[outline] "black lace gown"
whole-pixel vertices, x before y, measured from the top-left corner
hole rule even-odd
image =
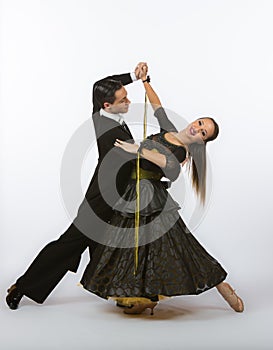
[[[135,214],[136,182],[134,172],[123,196],[114,206],[115,212],[104,235],[104,243],[98,245],[91,261],[84,272],[81,283],[85,289],[105,299],[112,298],[130,304],[130,301],[147,302],[147,299],[156,301],[164,297],[199,294],[215,286],[224,280],[227,274],[220,264],[207,252],[191,233],[178,213],[180,208],[167,191],[167,183],[159,180],[164,176],[173,181],[177,178],[180,170],[180,163],[186,158],[186,152],[184,148],[170,143],[166,140],[162,124],[167,121],[165,113],[161,110],[163,117],[156,113],[161,126],[161,133],[151,136],[142,143],[143,147],[165,154],[167,161],[167,166],[163,169],[143,159],[141,160],[140,179],[140,215],[138,245],[137,252],[135,246]],[[169,131],[176,130],[169,122],[166,129]]]

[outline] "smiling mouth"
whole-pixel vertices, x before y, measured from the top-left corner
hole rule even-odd
[[[193,136],[197,135],[196,134],[196,131],[193,126],[192,128],[191,126],[190,130],[190,134]]]

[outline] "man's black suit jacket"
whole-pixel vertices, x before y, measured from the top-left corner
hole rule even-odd
[[[96,136],[99,156],[97,165],[89,186],[86,193],[84,201],[80,207],[74,223],[85,235],[94,240],[100,240],[99,238],[103,233],[104,227],[101,222],[107,223],[110,219],[113,213],[112,207],[118,199],[124,192],[133,168],[135,164],[135,155],[128,153],[121,149],[114,146],[114,143],[117,138],[119,139],[133,142],[131,133],[127,131],[116,121],[106,117],[97,112],[92,115]],[[109,78],[121,81],[124,86],[132,82],[130,74],[122,74],[105,78]]]

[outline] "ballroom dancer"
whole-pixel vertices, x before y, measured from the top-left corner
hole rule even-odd
[[[128,110],[130,102],[127,97],[127,93],[124,86],[140,78],[139,73],[143,65],[147,66],[145,62],[140,62],[132,73],[110,76],[96,82],[93,86],[93,112],[92,116],[96,134],[99,156],[98,163],[83,201],[73,222],[63,234],[56,240],[49,243],[42,249],[26,271],[8,290],[6,302],[10,309],[16,310],[23,296],[27,297],[38,303],[43,303],[47,297],[68,271],[77,272],[82,254],[88,246],[91,259],[92,253],[98,243],[92,238],[104,230],[104,226],[110,219],[112,215],[112,204],[104,201],[102,192],[107,193],[110,189],[112,172],[108,169],[100,170],[104,158],[111,149],[115,149],[113,154],[112,161],[113,166],[120,170],[116,182],[118,194],[122,194],[125,189],[122,179],[129,178],[133,164],[132,157],[128,157],[123,150],[117,150],[114,146],[115,139],[132,140],[132,136],[128,127],[124,121],[123,116]],[[90,237],[91,229],[95,235]],[[100,172],[100,188],[98,176]],[[114,196],[113,202],[117,200]],[[89,235],[84,234],[88,231]]]
[[[173,181],[179,176],[181,166],[186,160],[190,168],[193,188],[203,204],[205,200],[206,190],[206,144],[217,137],[219,130],[217,123],[211,118],[200,118],[189,124],[185,129],[178,131],[168,118],[157,95],[151,86],[144,66],[142,80],[149,100],[154,110],[161,128],[160,133],[152,135],[139,144],[127,142],[118,138],[115,143],[116,147],[134,155],[140,153],[140,170],[133,170],[124,195],[114,206],[115,213],[110,220],[111,227],[106,230],[107,243],[98,245],[91,261],[84,272],[81,282],[84,288],[104,299],[113,299],[126,306],[124,310],[125,314],[139,314],[149,307],[152,313],[159,300],[173,296],[199,294],[215,287],[235,312],[241,312],[245,309],[242,300],[225,280],[227,273],[219,263],[201,245],[189,231],[178,212],[179,206],[169,194],[164,183],[160,179],[164,176]],[[136,244],[136,200],[140,195],[139,218],[139,230]],[[136,172],[140,177],[139,187],[137,187]]]

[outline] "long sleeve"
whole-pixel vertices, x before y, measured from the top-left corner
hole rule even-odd
[[[108,76],[102,79],[95,83],[95,84],[101,81],[108,79],[117,80],[115,81],[119,81],[123,84],[121,85],[127,85],[133,82],[132,78],[130,73],[126,73],[122,74],[118,74],[110,76]]]
[[[171,181],[175,181],[178,177],[180,173],[181,169],[180,161],[174,153],[169,153],[171,154],[166,155],[166,167],[162,169],[166,177],[170,179]]]
[[[184,160],[185,158],[185,154],[186,152],[181,148],[180,152],[173,153],[166,147],[159,143],[155,141],[150,139],[147,139],[142,142],[139,149],[140,155],[143,148],[150,150],[153,150],[162,154],[166,157],[166,163],[165,167],[160,167],[161,170],[164,176],[172,181],[175,181],[179,175],[181,169],[180,162]]]
[[[173,123],[170,121],[163,107],[159,107],[155,112],[154,114],[157,119],[159,123],[160,129],[161,127],[161,132],[164,131],[173,132],[177,132],[177,130]]]

